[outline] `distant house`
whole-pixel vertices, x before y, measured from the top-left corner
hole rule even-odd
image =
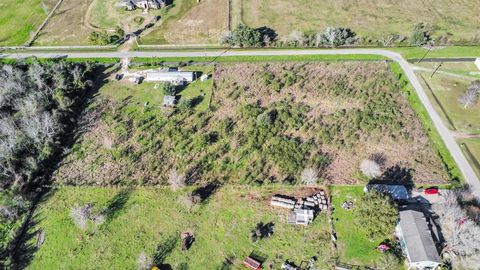
[[[411,198],[408,191],[405,186],[401,185],[376,184],[369,184],[365,186],[364,191],[367,192],[373,189],[380,193],[390,196],[394,201],[405,201]]]
[[[163,106],[170,107],[174,107],[176,103],[176,98],[175,96],[165,95],[163,101]]]
[[[137,8],[142,9],[148,10],[149,9],[159,9],[166,6],[166,0],[124,0],[125,5],[128,11],[129,10],[133,10]]]
[[[480,71],[480,58],[476,58],[475,63],[475,64]]]
[[[407,259],[408,269],[426,269],[433,270],[438,268],[442,261],[438,253],[436,242],[439,243],[439,235],[435,225],[430,217],[425,215],[423,211],[408,206],[404,206],[399,209],[400,218],[396,230],[396,234],[399,239],[402,249]]]
[[[179,84],[183,84],[192,82],[194,79],[194,72],[180,71],[172,71],[174,72],[165,71],[159,70],[161,71],[155,71],[151,70],[153,71],[148,71],[146,72],[145,81],[148,82],[168,82],[179,85]]]

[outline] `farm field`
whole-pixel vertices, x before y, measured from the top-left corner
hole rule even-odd
[[[206,0],[199,3],[195,0],[182,0],[180,1],[174,1],[173,7],[163,14],[160,24],[151,29],[151,31],[145,33],[140,40],[142,44],[199,44],[218,43],[223,33],[228,30],[228,1],[218,0]]]
[[[298,183],[303,169],[310,167],[319,171],[322,180],[328,183],[364,183],[358,169],[360,162],[371,155],[380,155],[385,158],[383,179],[420,183],[443,183],[449,179],[443,164],[430,143],[408,103],[404,98],[387,64],[353,62],[349,63],[301,63],[219,64],[214,73],[214,84],[210,110],[201,110],[209,96],[206,87],[191,85],[190,100],[200,100],[190,107],[180,103],[176,110],[157,108],[154,103],[161,101],[161,93],[154,97],[152,85],[121,86],[114,82],[107,83],[100,91],[91,112],[98,115],[91,130],[82,137],[55,176],[57,182],[69,184],[111,185],[116,184],[155,185],[167,183],[166,172],[174,168],[187,176],[192,183],[208,183],[214,181],[239,184]],[[142,107],[142,102],[151,99],[153,106]],[[195,70],[203,67],[191,66]]]
[[[24,44],[37,29],[46,18],[51,9],[57,1],[53,0],[26,0],[22,1],[14,0],[2,0],[0,3],[0,46],[12,46]]]
[[[50,20],[34,42],[34,45],[50,45],[55,46],[66,45],[88,45],[88,35],[96,29],[88,25],[85,18],[89,6],[93,0],[64,0]]]
[[[265,266],[270,265],[277,270],[285,259],[289,259],[299,264],[315,255],[318,259],[316,266],[324,270],[332,256],[330,245],[330,237],[326,214],[320,213],[309,227],[293,226],[285,223],[285,211],[269,207],[269,198],[276,193],[303,196],[312,190],[285,186],[254,187],[248,186],[226,186],[221,188],[202,204],[189,208],[178,199],[186,194],[186,190],[174,192],[167,188],[140,188],[134,189],[79,187],[63,187],[56,191],[38,212],[39,227],[44,231],[45,241],[35,254],[29,269],[96,269],[100,268],[129,269],[136,269],[141,261],[141,253],[147,258],[155,258],[156,265],[170,265],[171,269],[219,269],[223,266],[239,268],[243,259],[252,252],[265,258]],[[105,222],[99,226],[89,220],[86,229],[82,230],[75,226],[70,216],[71,208],[91,203],[95,212],[105,209],[111,209]],[[273,236],[253,242],[250,239],[250,233],[259,222],[274,223]],[[180,233],[187,231],[193,233],[196,238],[189,250],[185,252],[181,251]]]
[[[420,82],[424,85],[427,92],[437,110],[444,120],[447,125],[454,131],[468,133],[480,133],[480,103],[468,108],[466,108],[458,102],[459,97],[464,93],[473,80],[479,79],[478,70],[473,63],[453,63],[447,62],[441,66],[433,78],[430,78],[431,74],[438,63],[422,63],[421,66],[430,70],[417,72]]]
[[[243,22],[253,27],[260,27],[265,26],[275,29],[281,37],[287,37],[293,30],[308,31],[315,31],[322,30],[328,26],[347,27],[364,37],[381,38],[393,33],[407,37],[416,23],[423,22],[435,25],[437,29],[434,34],[434,38],[441,36],[447,37],[452,40],[469,40],[480,34],[479,29],[474,26],[479,24],[480,17],[476,11],[480,9],[480,3],[476,1],[463,0],[459,1],[437,0],[420,1],[410,0],[400,2],[391,0],[385,1],[353,1],[343,0],[339,1],[329,0],[303,0],[299,1],[277,0],[256,1],[252,0],[242,0],[241,7],[241,13]],[[237,14],[238,10],[232,13]]]

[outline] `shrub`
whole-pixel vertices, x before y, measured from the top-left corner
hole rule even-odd
[[[177,92],[176,86],[171,83],[167,82],[166,81],[163,85],[163,91],[164,95],[175,96]]]
[[[375,162],[375,161],[367,159],[366,159],[362,161],[360,165],[360,169],[363,174],[368,177],[371,178],[379,177],[381,174],[381,169],[380,165]]]
[[[410,37],[409,41],[411,45],[420,46],[422,46],[428,44],[431,40],[431,36],[429,28],[426,24],[422,23],[419,23],[415,25]]]
[[[329,45],[335,47],[345,45],[354,44],[357,40],[356,33],[351,30],[352,29],[346,28],[342,28],[328,27],[323,33],[320,38],[320,43],[323,45]]]
[[[250,27],[244,24],[239,24],[233,31],[229,33],[223,38],[222,43],[230,46],[245,47],[258,47],[262,45],[262,39],[260,31],[256,29]]]
[[[398,218],[398,211],[391,198],[374,190],[371,190],[363,195],[354,213],[355,223],[360,227],[364,228],[368,237],[372,240],[383,238],[389,238],[393,232]]]

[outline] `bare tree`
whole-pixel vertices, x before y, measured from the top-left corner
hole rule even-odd
[[[170,185],[173,190],[177,190],[185,187],[185,174],[183,174],[179,173],[176,169],[172,169],[169,174],[169,178],[168,180]]]
[[[70,216],[77,227],[81,229],[81,230],[85,230],[87,225],[87,221],[90,219],[91,211],[93,207],[93,204],[87,204],[85,205],[80,207],[76,205],[71,209]]]
[[[381,174],[381,168],[379,164],[378,165],[375,161],[368,159],[366,159],[362,161],[360,165],[360,169],[363,174],[368,177],[371,178],[379,177]]]
[[[444,255],[450,260],[455,269],[476,269],[480,262],[480,226],[470,219],[468,217],[458,204],[455,192],[445,192],[445,203],[440,205],[438,204],[434,205],[434,209],[439,216],[439,220],[441,224],[442,233],[446,240],[446,244],[443,250]]]
[[[301,181],[303,185],[313,185],[317,183],[318,179],[318,171],[312,168],[306,168],[302,171],[301,176]]]
[[[468,87],[467,91],[463,94],[462,94],[458,100],[464,107],[465,108],[472,106],[476,104],[478,100],[478,96],[480,92],[480,80],[476,80]]]

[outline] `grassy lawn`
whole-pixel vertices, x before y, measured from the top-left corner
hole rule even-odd
[[[395,63],[390,63],[391,68],[393,73],[397,76],[402,88],[402,90],[407,96],[405,97],[409,100],[410,105],[415,112],[421,123],[430,141],[438,153],[446,167],[449,172],[450,176],[452,180],[462,180],[463,176],[457,167],[454,160],[435,127],[423,105],[416,94],[415,90],[412,87],[403,72],[399,64]]]
[[[471,138],[469,139],[462,139],[458,140],[462,150],[465,154],[470,163],[477,174],[480,178],[480,138]]]
[[[451,129],[459,132],[476,133],[480,133],[480,103],[470,107],[466,108],[458,102],[459,97],[464,93],[472,81],[479,77],[476,75],[469,75],[469,71],[475,71],[475,69],[469,69],[469,63],[454,64],[446,63],[438,70],[441,72],[447,72],[464,76],[464,78],[440,73],[435,74],[433,78],[430,77],[431,72],[417,72],[420,81],[425,87],[425,89],[435,107],[446,123]],[[434,65],[429,63],[423,65]]]
[[[444,58],[467,57],[480,57],[480,46],[448,46],[446,47],[442,47],[436,48],[427,53],[426,58],[434,58],[438,57],[440,58],[444,57]],[[397,48],[385,48],[389,50],[395,51],[401,54],[407,59],[419,59],[424,56],[427,51],[427,49],[416,47],[401,47]]]
[[[160,24],[144,34],[140,40],[141,44],[193,44],[218,43],[222,34],[227,30],[228,22],[228,10],[227,1],[219,0],[207,0],[199,2],[196,0],[179,0],[173,2],[173,5],[165,11],[162,12],[162,18]]]
[[[28,41],[31,35],[47,16],[56,1],[52,0],[24,0],[20,1],[16,0],[2,0],[0,4],[0,46],[7,46],[20,45]]]
[[[282,222],[284,215],[267,205],[269,197],[276,192],[291,192],[295,188],[283,186],[257,188],[242,186],[227,186],[222,188],[205,203],[188,210],[177,200],[185,191],[173,192],[168,189],[158,188],[154,189],[142,188],[123,193],[122,202],[108,221],[98,227],[89,222],[87,229],[83,231],[76,227],[70,217],[70,209],[75,205],[94,204],[94,209],[98,211],[105,208],[121,192],[119,188],[62,187],[38,211],[39,227],[45,231],[45,242],[36,253],[29,269],[136,269],[138,256],[143,252],[149,257],[153,257],[157,245],[170,239],[174,240],[172,249],[166,249],[164,263],[171,265],[174,270],[186,264],[189,269],[220,269],[225,260],[231,260],[235,269],[240,268],[241,260],[253,251],[266,257],[266,265],[272,264],[276,270],[285,259],[291,259],[298,263],[315,255],[319,258],[318,267],[325,269],[326,262],[330,257],[330,238],[326,216],[321,213],[309,227],[296,227]],[[274,222],[274,235],[270,238],[254,242],[249,239],[250,232],[258,222]],[[196,239],[189,251],[182,252],[178,234],[185,231],[193,232]]]
[[[344,263],[366,265],[374,265],[374,263],[382,254],[375,249],[384,239],[376,239],[375,241],[371,241],[365,236],[365,232],[362,228],[355,225],[352,211],[355,211],[355,207],[353,210],[346,210],[341,207],[341,204],[345,201],[353,201],[355,205],[363,194],[363,186],[330,186],[330,192],[334,209],[333,215],[334,223],[334,227],[337,234],[337,242],[340,261]]]
[[[417,1],[413,0],[401,1],[369,1],[363,0],[354,2],[346,0],[301,0],[297,1],[279,0],[267,0],[263,1],[243,0],[242,7],[242,18],[245,23],[254,27],[267,26],[274,29],[282,36],[288,36],[293,30],[318,31],[330,26],[348,27],[363,37],[372,37],[377,38],[391,34],[396,34],[408,37],[415,23],[424,22],[438,27],[433,37],[446,36],[454,40],[469,40],[480,33],[474,21],[478,24],[480,17],[477,12],[480,8],[480,3],[473,1],[459,1],[439,0]]]

